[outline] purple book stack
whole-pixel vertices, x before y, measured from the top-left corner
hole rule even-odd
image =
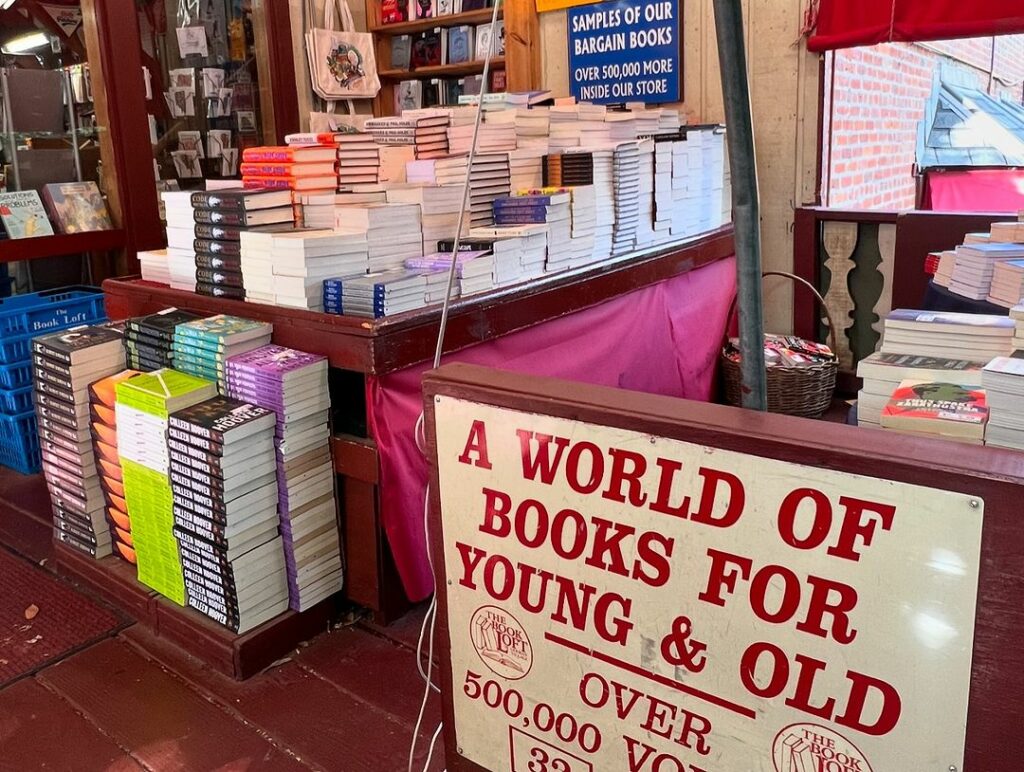
[[[329,396],[326,357],[275,345],[268,345],[227,359],[226,367],[228,395],[274,410],[277,414],[274,443],[277,457],[278,506],[288,577],[291,609],[302,611],[340,591],[342,584],[342,561],[338,529],[333,467],[329,443]]]

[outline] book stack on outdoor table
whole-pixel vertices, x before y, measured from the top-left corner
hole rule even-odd
[[[333,190],[337,189],[337,150],[334,146],[308,145],[266,146],[246,148],[243,152],[243,162],[240,168],[244,187],[254,190],[271,190],[280,191],[288,195],[289,209],[292,202],[290,191]]]
[[[176,369],[216,382],[221,393],[226,392],[225,364],[228,358],[265,345],[270,342],[273,328],[272,324],[222,314],[183,323],[175,328],[173,345]]]
[[[859,426],[880,427],[882,411],[889,402],[895,390],[906,380],[944,382],[952,382],[963,386],[976,388],[982,386],[982,368],[984,363],[963,359],[955,359],[875,352],[858,363],[857,374],[862,380],[862,387],[857,396],[857,418]]]
[[[982,445],[989,414],[985,390],[948,382],[906,380],[901,382],[882,411],[880,423],[883,429],[895,429],[907,433]]]
[[[55,539],[96,558],[111,554],[112,534],[105,515],[106,500],[90,431],[89,384],[123,370],[125,362],[120,332],[109,327],[92,326],[72,329],[35,338],[31,343],[42,466],[51,499]]]
[[[173,308],[169,308],[147,316],[127,319],[124,340],[128,364],[133,369],[146,372],[174,366],[173,340],[176,325],[200,318],[197,314]]]
[[[925,356],[986,362],[997,356],[1007,356],[1013,352],[1014,321],[1006,316],[898,309],[889,313],[885,319],[880,352],[885,353]]]
[[[174,533],[180,555],[187,604],[237,633],[244,633],[287,609],[289,597],[282,538],[279,534],[277,468],[274,446],[275,412],[252,403],[217,396],[169,415],[168,450],[173,507]]]

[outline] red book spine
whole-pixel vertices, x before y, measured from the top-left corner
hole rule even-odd
[[[245,149],[243,152],[242,160],[247,163],[252,162],[264,163],[283,162],[292,162],[294,157],[291,148],[254,147]]]
[[[244,176],[287,176],[291,175],[292,169],[292,163],[271,164],[267,163],[249,163],[247,162],[240,165],[240,173]]]

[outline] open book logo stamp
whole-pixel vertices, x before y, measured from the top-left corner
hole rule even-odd
[[[773,759],[776,772],[873,772],[870,764],[858,748],[838,733],[824,726],[806,723],[788,725],[777,734],[773,746]]]
[[[523,627],[515,617],[506,611],[497,607],[487,605],[477,609],[470,622],[470,633],[473,646],[483,662],[492,672],[510,680],[517,680],[525,677],[532,667],[533,661],[533,648],[528,636]]]

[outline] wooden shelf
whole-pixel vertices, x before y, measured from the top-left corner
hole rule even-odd
[[[415,68],[411,70],[391,69],[378,71],[379,78],[386,79],[399,80],[442,77],[460,77],[469,75],[482,74],[484,65],[484,60],[476,60],[468,62]],[[491,71],[505,69],[505,57],[493,57],[491,61]]]
[[[490,22],[492,15],[492,7],[482,9],[425,19],[389,24],[370,25],[369,31],[384,36],[392,36],[416,33],[440,27],[449,27],[481,24]],[[503,10],[499,8],[498,18],[503,19]]]
[[[33,238],[0,240],[0,262],[7,262],[73,254],[77,253],[106,251],[124,247],[126,242],[126,231],[119,229],[94,231],[72,234],[60,234]]]

